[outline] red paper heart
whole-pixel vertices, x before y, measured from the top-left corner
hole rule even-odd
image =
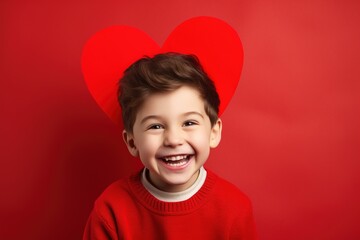
[[[243,62],[243,51],[241,42],[236,32],[233,28],[223,21],[212,17],[196,17],[184,22],[174,29],[167,39],[162,47],[161,47],[145,33],[135,28],[127,26],[113,26],[98,32],[90,38],[83,49],[82,60],[82,68],[85,80],[90,92],[98,104],[107,115],[117,124],[122,126],[121,115],[121,110],[117,100],[117,90],[118,82],[126,68],[134,62],[145,55],[152,56],[158,53],[171,52],[175,52],[189,54],[194,54],[199,58],[200,62],[212,80],[214,81],[221,100],[220,109],[220,115],[222,114],[232,97],[236,89],[241,73]]]

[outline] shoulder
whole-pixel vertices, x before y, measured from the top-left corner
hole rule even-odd
[[[128,218],[136,207],[134,199],[134,195],[131,190],[130,178],[135,182],[137,181],[139,173],[137,173],[129,177],[118,180],[108,186],[100,195],[96,200],[94,204],[93,209],[88,219],[85,231],[84,232],[84,239],[118,239],[118,224],[121,223],[128,222]]]
[[[141,173],[137,172],[132,175],[122,178],[114,182],[107,187],[100,195],[96,200],[94,204],[94,209],[100,212],[102,212],[107,209],[117,208],[119,206],[123,206],[134,201],[134,194],[130,183],[138,181],[140,185],[140,174]]]
[[[207,170],[209,178],[213,178],[216,179],[216,183],[215,183],[213,191],[213,195],[216,200],[220,202],[222,202],[227,205],[233,207],[245,209],[251,209],[251,202],[248,196],[235,185],[232,183],[224,179],[213,172],[208,170]]]
[[[253,210],[251,202],[247,195],[243,192],[235,185],[211,172],[207,171],[209,172],[209,176],[217,178],[213,193],[213,198],[210,202],[212,207],[218,210],[220,209],[218,219],[222,219],[223,222],[229,221],[231,226],[229,235],[231,239],[249,239],[253,240],[257,238],[255,223],[253,214]]]

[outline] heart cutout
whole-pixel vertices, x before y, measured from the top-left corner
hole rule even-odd
[[[235,30],[225,22],[216,18],[203,16],[190,19],[184,22],[174,29],[161,48],[154,40],[141,30],[127,26],[112,26],[95,33],[86,43],[83,50],[81,64],[84,77],[89,90],[97,103],[106,114],[118,125],[122,126],[121,114],[121,110],[117,100],[117,95],[118,81],[122,77],[124,70],[137,60],[145,56],[153,56],[158,53],[173,52],[188,54],[195,54],[198,58],[204,69],[214,82],[218,92],[221,101],[219,109],[219,115],[221,115],[230,101],[234,93],[239,82],[243,64],[243,50],[240,38]]]

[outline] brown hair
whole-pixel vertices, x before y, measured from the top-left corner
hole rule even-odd
[[[211,124],[214,125],[218,119],[218,115],[220,100],[214,84],[205,72],[199,62],[196,56],[176,53],[164,53],[156,55],[153,58],[147,57],[142,58],[134,63],[125,71],[123,76],[119,83],[118,100],[122,109],[122,116],[125,130],[132,133],[133,127],[138,109],[149,95],[156,93],[166,92],[175,90],[185,85],[193,87],[198,90],[205,103],[205,110],[210,119]]]

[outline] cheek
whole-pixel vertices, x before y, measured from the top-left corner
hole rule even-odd
[[[140,140],[142,141],[138,141],[138,146],[142,146],[138,148],[140,155],[141,159],[143,157],[146,157],[150,155],[154,155],[156,152],[159,146],[159,142],[158,138],[154,137],[145,137]]]
[[[207,131],[201,130],[203,131],[198,131],[191,134],[190,133],[190,138],[193,146],[196,148],[200,149],[203,151],[205,150],[203,149],[209,148],[210,140],[210,135]]]

